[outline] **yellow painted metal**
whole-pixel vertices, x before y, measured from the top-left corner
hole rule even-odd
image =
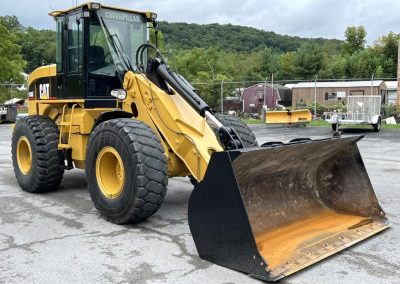
[[[137,119],[142,121],[149,125],[159,136],[163,143],[165,150],[167,154],[172,151],[180,160],[181,175],[189,173],[199,181],[203,179],[212,152],[223,150],[216,137],[206,120],[178,94],[170,95],[161,90],[142,74],[136,74],[132,72],[128,72],[125,76],[124,81],[124,88],[128,94],[127,98],[123,103],[123,111],[132,112],[132,104],[135,104],[138,111]]]
[[[43,66],[36,69],[29,75],[28,84],[29,87],[32,83],[41,78],[52,77],[56,76],[56,65],[54,64],[51,65]]]
[[[211,154],[216,151],[223,151],[213,131],[207,123],[206,118],[201,116],[179,95],[168,95],[142,75],[129,72],[125,75],[124,88],[128,94],[127,98],[122,103],[122,110],[132,113],[133,103],[138,111],[137,119],[142,121],[151,127],[159,137],[161,141],[168,159],[170,177],[193,175],[199,182],[203,179]],[[67,148],[72,149],[72,154],[75,164],[84,167],[84,157],[86,153],[87,139],[92,130],[95,121],[103,112],[115,110],[115,108],[84,109],[84,100],[75,100],[30,100],[29,114],[49,115],[60,126],[60,139],[68,141],[65,146],[60,142],[61,149]],[[74,107],[74,113],[67,105],[75,103],[80,108]],[[79,135],[88,136],[78,139]],[[73,122],[66,127],[69,121]]]
[[[17,162],[20,170],[23,175],[27,175],[31,172],[32,166],[32,151],[30,143],[27,137],[25,136],[21,136],[18,141],[17,144],[17,150],[16,148],[17,156]]]
[[[73,103],[78,104],[82,104],[86,101],[83,99],[68,99],[60,100],[56,99],[58,100],[40,100],[41,104],[49,104],[53,105],[58,104],[67,104],[65,103],[71,104]]]
[[[60,148],[61,143],[62,145],[63,124],[65,120],[65,115],[66,109],[68,105],[66,103],[63,107],[62,116],[60,126],[59,144],[59,150]]]
[[[281,111],[268,111],[266,114],[266,123],[269,124],[303,124],[310,123],[312,118],[311,112],[310,111],[306,109],[301,109],[303,110]]]
[[[76,167],[81,169],[85,169],[85,164],[86,152],[87,144],[89,137],[89,135],[85,135],[78,133],[74,134],[71,134],[70,140],[69,143],[70,147],[72,150],[72,158]]]
[[[71,120],[67,122],[65,119],[65,115],[66,109],[68,105],[64,105],[63,107],[62,118],[60,124],[59,123],[60,129],[60,133],[62,134],[64,133],[63,128],[63,126],[68,126],[69,128],[67,133],[68,137],[67,141],[66,143],[62,143],[62,135],[60,135],[59,140],[58,150],[66,149],[70,149],[71,148],[70,143],[73,126],[74,112],[75,109],[77,105],[75,103],[72,107],[71,112],[71,117],[70,115]]]
[[[105,108],[85,109],[84,106],[85,99],[72,99],[68,100],[29,100],[29,115],[44,115],[50,117],[60,127],[60,134],[59,149],[72,149],[72,158],[76,167],[81,169],[85,169],[86,150],[88,139],[96,119],[103,113],[115,110],[115,108]],[[64,145],[60,142],[63,140],[68,142]],[[71,107],[68,106],[72,104],[74,107],[73,113]]]
[[[59,10],[53,11],[49,13],[49,16],[55,17],[66,14],[75,10],[82,7],[86,7],[91,8],[92,4],[95,3],[100,3],[98,2],[87,2],[89,3],[84,3],[66,10]],[[126,12],[140,14],[144,15],[148,20],[151,20],[151,15],[153,13],[148,11],[146,12],[141,11],[126,9],[113,6],[105,5],[101,4],[101,7],[104,8],[116,10]]]
[[[123,190],[125,183],[125,170],[123,162],[120,155],[117,150],[109,146],[107,146],[100,150],[96,160],[96,178],[100,189],[104,196],[110,199],[114,199],[118,198],[121,194]]]

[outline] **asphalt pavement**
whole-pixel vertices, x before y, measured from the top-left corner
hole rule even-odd
[[[90,199],[83,171],[77,170],[66,172],[60,188],[56,191],[44,194],[30,194],[22,191],[17,184],[13,171],[10,152],[11,125],[0,125],[0,283],[179,283],[262,283],[241,273],[212,264],[199,258],[188,227],[187,206],[192,186],[187,178],[170,179],[166,200],[161,208],[153,217],[135,226],[120,226],[106,222],[95,209]],[[400,131],[387,130],[377,133],[363,129],[345,131],[343,135],[365,135],[359,146],[372,183],[378,198],[390,221],[391,228],[296,274],[285,278],[281,283],[400,283]],[[332,136],[331,129],[320,127],[294,128],[270,127],[262,126],[251,126],[259,142],[276,141],[287,141],[299,137],[323,138]]]

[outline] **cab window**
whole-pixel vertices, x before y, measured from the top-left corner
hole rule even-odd
[[[76,14],[68,17],[68,38],[67,42],[68,62],[68,73],[78,72],[82,72],[82,62],[83,54],[82,50],[83,42],[83,34],[82,29],[83,25],[78,19]]]

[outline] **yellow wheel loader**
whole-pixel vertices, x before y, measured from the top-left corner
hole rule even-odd
[[[168,177],[190,177],[195,186],[189,202],[188,215],[190,229],[200,257],[204,259],[267,281],[277,280],[291,274],[387,228],[387,221],[375,195],[356,144],[361,137],[322,140],[296,139],[289,143],[271,142],[259,147],[252,131],[238,119],[218,115],[199,97],[192,85],[168,65],[157,47],[149,43],[149,27],[156,28],[156,14],[122,9],[94,3],[87,3],[68,10],[50,12],[57,25],[57,47],[56,64],[38,68],[29,76],[29,115],[16,123],[12,138],[12,159],[17,180],[23,190],[34,193],[56,190],[62,179],[64,171],[76,168],[85,170],[90,195],[95,206],[106,219],[116,224],[137,223],[153,215],[160,208],[166,194]]]

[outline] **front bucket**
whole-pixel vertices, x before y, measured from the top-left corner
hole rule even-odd
[[[211,262],[249,274],[253,277],[270,281],[289,275],[387,228],[387,219],[377,200],[356,143],[361,137],[345,138],[302,142],[264,148],[247,149],[214,153],[211,158],[204,180],[197,185],[192,194],[189,203],[189,226],[200,257]]]

